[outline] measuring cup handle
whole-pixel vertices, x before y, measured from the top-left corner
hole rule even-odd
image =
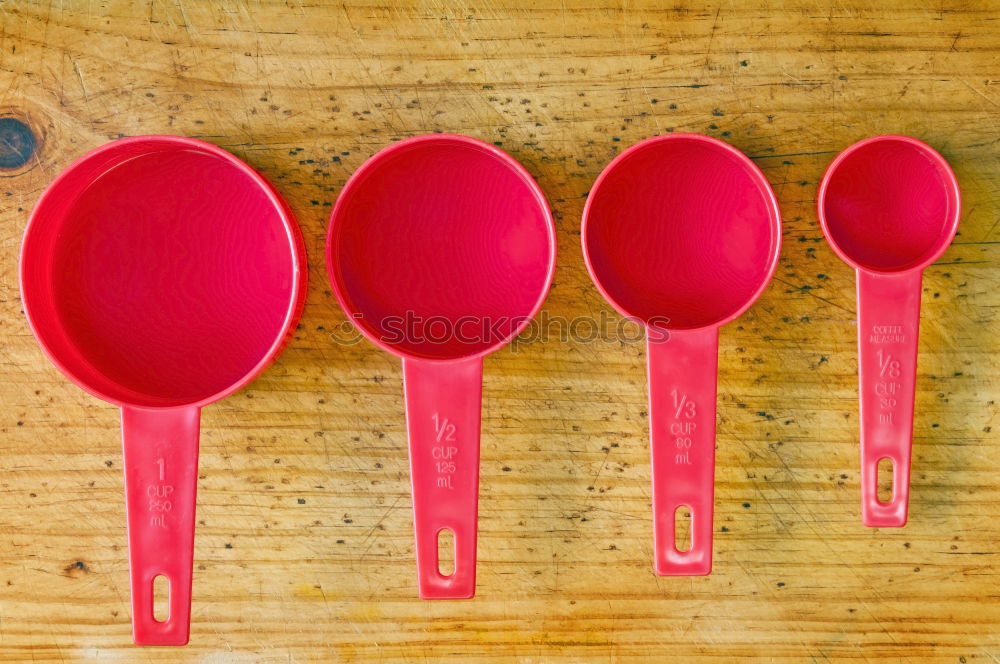
[[[672,331],[667,336],[653,329],[647,335],[647,350],[653,493],[655,568],[657,575],[706,575],[711,573],[713,530],[716,403],[718,350],[718,328]],[[682,552],[676,542],[675,511],[684,506],[691,512],[691,541],[688,549]]]
[[[471,598],[475,592],[482,372],[482,358],[446,362],[409,359],[403,359],[405,401],[409,445],[419,594],[423,599],[456,599]],[[441,573],[438,548],[439,532],[450,529],[454,543],[454,570],[448,576]]]
[[[200,408],[190,407],[149,409],[124,406],[122,412],[123,448],[129,547],[133,634],[134,642],[139,645],[185,645],[189,640],[195,507],[198,461]],[[154,616],[154,578],[164,576],[168,583],[167,617],[159,622]]]
[[[886,274],[857,270],[859,370],[862,519],[865,525],[873,527],[903,527],[907,521],[921,289],[922,271]],[[890,459],[893,467],[892,498],[884,503],[878,499],[878,464],[881,459]]]

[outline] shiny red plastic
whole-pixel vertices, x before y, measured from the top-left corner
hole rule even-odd
[[[339,304],[369,340],[402,358],[412,485],[419,596],[426,599],[469,598],[475,593],[476,545],[482,369],[483,356],[498,349],[523,330],[540,308],[550,285],[555,262],[554,226],[544,195],[526,170],[500,149],[469,137],[439,134],[417,137],[394,144],[367,161],[348,181],[332,212],[327,243],[328,273]],[[445,575],[439,567],[438,537],[441,530],[450,530],[454,538],[454,572]],[[414,322],[401,333],[407,319]]]
[[[185,645],[189,637],[199,420],[200,409],[249,383],[277,355],[297,321],[305,296],[305,256],[299,232],[289,209],[268,182],[249,166],[220,148],[193,139],[170,136],[141,136],[108,143],[76,160],[43,192],[28,222],[21,253],[20,274],[22,297],[29,324],[47,356],[67,377],[90,394],[121,407],[134,640],[139,645]],[[162,622],[153,617],[153,580],[159,575],[168,580],[168,614]]]
[[[817,213],[825,237],[835,253],[856,270],[857,286],[861,449],[862,521],[870,527],[903,527],[907,521],[922,271],[943,254],[956,234],[960,215],[960,194],[957,180],[944,158],[926,144],[909,137],[888,135],[866,139],[847,148],[831,162],[820,184],[817,199]],[[892,497],[885,503],[878,499],[878,463],[885,458],[893,465]]]
[[[590,193],[583,213],[582,240],[587,267],[598,289],[618,312],[646,326],[653,495],[655,570],[658,575],[705,575],[711,572],[714,495],[714,473],[718,340],[718,328],[739,316],[758,298],[774,274],[780,250],[781,220],[775,195],[760,170],[741,152],[720,140],[693,134],[670,134],[645,140],[620,154],[602,171]],[[691,510],[691,546],[675,541],[675,513],[678,508]]]

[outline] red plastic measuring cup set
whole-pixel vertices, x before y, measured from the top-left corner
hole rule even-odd
[[[189,637],[200,409],[249,384],[279,354],[299,319],[305,301],[306,264],[302,240],[290,208],[259,172],[218,147],[194,139],[163,135],[126,138],[102,146],[72,163],[43,193],[29,219],[19,260],[22,297],[28,321],[45,354],[74,384],[121,409],[134,641],[144,645],[184,645]],[[333,292],[346,315],[373,344],[401,358],[410,460],[419,596],[428,599],[473,597],[475,590],[482,359],[521,333],[541,308],[555,271],[556,230],[545,195],[529,173],[501,149],[472,138],[436,133],[395,143],[374,156],[352,175],[335,202],[327,235],[326,266]],[[583,211],[582,238],[586,266],[598,290],[617,311],[646,327],[655,571],[661,575],[703,575],[711,572],[719,328],[743,314],[767,287],[778,262],[782,232],[778,202],[764,175],[748,157],[725,142],[699,135],[669,134],[645,140],[618,155],[597,178]],[[957,232],[960,204],[957,180],[942,156],[912,137],[880,136],[851,145],[830,164],[817,192],[817,217],[834,252],[857,271],[862,520],[868,527],[904,526],[907,512],[922,270],[939,258]],[[161,622],[153,614],[153,581],[162,575],[168,582],[168,614]],[[894,473],[892,498],[882,502],[877,495],[877,467],[887,459]],[[439,570],[439,533],[452,532],[454,571]],[[691,514],[691,542],[676,542],[675,513],[682,508]],[[413,324],[399,335],[401,320]]]

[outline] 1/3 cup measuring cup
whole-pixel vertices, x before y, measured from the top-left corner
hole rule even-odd
[[[944,158],[929,146],[910,137],[887,135],[862,140],[843,151],[829,165],[816,195],[818,218],[827,241],[838,256],[856,270],[858,322],[862,515],[863,524],[873,527],[903,527],[907,521],[922,271],[940,257],[956,235],[960,214],[960,194],[957,180]],[[893,470],[892,497],[885,503],[878,498],[878,464],[888,458]]]
[[[327,242],[328,273],[339,304],[369,341],[402,358],[413,501],[419,595],[424,599],[470,598],[475,591],[479,447],[483,356],[500,348],[524,329],[541,306],[552,280],[555,260],[554,226],[544,195],[526,170],[500,149],[469,137],[439,134],[420,136],[391,145],[367,161],[347,182],[332,211]],[[440,532],[451,531],[454,544],[454,571],[442,573],[438,548]]]
[[[298,318],[304,300],[306,276],[303,245],[291,213],[271,184],[249,166],[222,149],[197,140],[171,136],[142,136],[115,141],[96,149],[71,164],[42,194],[27,224],[20,259],[21,294],[29,324],[47,356],[72,381],[91,394],[121,407],[134,641],[141,645],[184,645],[189,639],[194,524],[200,409],[251,382],[278,353]],[[153,583],[159,575],[168,581],[167,616],[161,622],[154,617]]]
[[[653,494],[655,569],[658,575],[705,575],[711,572],[718,342],[718,328],[744,313],[763,291],[775,271],[780,249],[781,221],[777,201],[764,175],[744,154],[724,142],[702,135],[670,134],[645,140],[620,154],[602,171],[588,197],[583,216],[582,239],[587,268],[599,290],[618,312],[646,326]],[[676,510],[689,509],[692,521],[689,547],[677,541],[675,527]]]

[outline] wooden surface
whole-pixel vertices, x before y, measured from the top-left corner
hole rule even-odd
[[[18,2],[0,1],[0,113],[27,121],[38,141],[25,166],[0,172],[2,270],[0,467],[0,661],[19,662],[539,662],[1000,662],[1000,442],[997,431],[1000,198],[1000,5],[995,2],[857,2],[723,3],[490,2],[474,8],[440,1],[367,3],[158,1]],[[416,594],[399,361],[371,345],[337,346],[330,335],[345,321],[327,286],[322,249],[329,208],[350,172],[392,140],[429,131],[460,132],[501,145],[537,177],[557,214],[559,261],[547,312],[569,318],[609,311],[586,275],[579,246],[579,221],[586,193],[602,167],[624,147],[658,133],[689,130],[723,138],[750,155],[773,183],[784,214],[784,247],[776,278],[753,309],[721,332],[715,570],[708,578],[656,578],[653,572],[643,346],[551,340],[499,352],[485,364],[478,596],[467,602],[420,602]],[[131,647],[118,412],[74,387],[48,363],[28,331],[17,292],[16,257],[27,216],[42,189],[72,158],[115,137],[145,133],[186,134],[221,145],[273,180],[299,217],[310,258],[310,293],[300,328],[281,360],[250,387],[204,410],[191,646],[181,650]],[[952,163],[962,185],[965,210],[956,243],[925,273],[910,525],[899,531],[865,529],[859,518],[854,278],[822,240],[813,208],[817,180],[837,150],[877,133],[905,133],[928,141]]]

